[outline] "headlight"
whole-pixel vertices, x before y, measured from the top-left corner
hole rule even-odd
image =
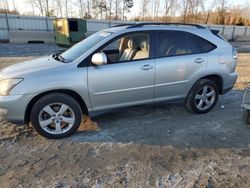
[[[0,80],[0,96],[4,96],[9,95],[10,91],[18,84],[24,79],[6,79],[4,80]]]

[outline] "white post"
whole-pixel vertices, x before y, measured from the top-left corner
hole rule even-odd
[[[244,35],[246,36],[247,34],[248,26],[246,26],[245,29]]]
[[[232,40],[234,40],[235,30],[236,30],[236,26],[234,24],[232,36]]]

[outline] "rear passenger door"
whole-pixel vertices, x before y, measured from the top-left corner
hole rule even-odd
[[[170,30],[166,31],[158,31],[155,33],[157,50],[155,53],[156,57],[156,65],[155,88],[155,100],[163,100],[178,99],[185,98],[193,84],[194,80],[196,80],[199,76],[203,76],[206,68],[207,58],[207,53],[215,48],[211,43],[193,34],[182,31],[173,31]]]

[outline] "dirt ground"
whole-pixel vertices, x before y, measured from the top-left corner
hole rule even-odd
[[[18,126],[5,122],[0,122],[0,187],[106,187],[160,187],[191,187],[195,188],[202,187],[210,188],[217,187],[250,187],[250,127],[244,124],[242,117],[243,110],[240,106],[242,95],[242,90],[245,86],[250,85],[250,54],[240,54],[237,70],[240,75],[234,90],[225,95],[220,97],[218,104],[212,112],[202,115],[196,115],[188,112],[182,104],[159,104],[134,107],[113,111],[99,116],[82,124],[79,131],[74,135],[68,138],[59,140],[48,140],[38,135],[31,126]],[[25,57],[0,57],[0,68],[35,57]]]

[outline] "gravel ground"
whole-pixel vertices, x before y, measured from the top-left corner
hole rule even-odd
[[[234,46],[237,50],[239,53],[249,53],[250,51],[250,42],[230,42],[232,46]]]
[[[0,43],[0,57],[20,57],[25,56],[23,57],[30,56],[37,56],[48,55],[56,51],[62,50],[63,48],[56,46],[58,45],[52,44],[15,44],[15,45],[7,43]]]
[[[210,187],[249,187],[250,175],[250,127],[246,126],[242,120],[243,110],[240,106],[242,95],[242,90],[245,86],[250,85],[250,54],[240,54],[237,70],[240,75],[234,90],[225,95],[220,97],[218,104],[212,112],[202,115],[196,115],[188,112],[182,104],[161,104],[132,107],[107,113],[82,123],[79,131],[74,135],[68,138],[59,140],[49,140],[41,137],[29,126],[18,126],[4,122],[0,122],[0,187],[134,187]],[[0,57],[0,68],[34,57]]]

